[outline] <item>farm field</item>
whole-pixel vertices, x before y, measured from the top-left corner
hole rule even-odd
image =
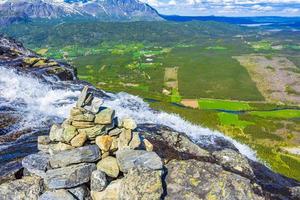
[[[219,131],[239,141],[248,145],[256,151],[259,158],[274,170],[289,177],[300,180],[300,155],[296,153],[300,146],[300,105],[284,100],[294,96],[299,98],[299,94],[291,92],[293,88],[297,93],[298,89],[293,82],[278,82],[285,87],[280,92],[285,95],[286,99],[279,99],[269,98],[273,88],[267,88],[260,85],[262,77],[272,78],[277,77],[284,72],[284,78],[290,74],[296,77],[300,68],[300,51],[296,44],[300,44],[300,39],[292,32],[288,34],[272,33],[257,35],[255,30],[227,24],[208,22],[196,22],[180,23],[166,22],[110,23],[99,23],[95,22],[82,24],[67,23],[63,26],[52,26],[45,24],[31,24],[5,29],[6,33],[19,39],[45,57],[49,57],[63,60],[73,64],[77,69],[79,78],[89,82],[101,89],[112,92],[125,92],[142,97],[155,109],[178,114],[190,122]],[[241,59],[250,59],[254,55],[258,56],[264,62],[253,62],[256,67],[263,67],[264,71],[258,75],[249,71],[249,67]],[[282,69],[277,58],[283,58],[289,65],[288,69]],[[42,25],[48,28],[48,33],[39,30]],[[275,85],[276,81],[263,83],[271,87]],[[35,38],[42,38],[37,44]],[[85,28],[77,29],[78,25]]]

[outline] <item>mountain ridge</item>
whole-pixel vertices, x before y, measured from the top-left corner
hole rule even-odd
[[[97,19],[101,21],[154,21],[163,20],[155,9],[148,5],[137,0],[77,0],[73,1],[67,0],[32,0],[28,1],[22,0],[18,1],[14,0],[6,0],[0,2],[0,24],[7,25],[16,22],[25,21],[29,21],[33,19],[56,19],[68,17],[76,17]]]

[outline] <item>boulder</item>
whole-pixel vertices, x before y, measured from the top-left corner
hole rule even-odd
[[[76,128],[74,126],[70,125],[66,125],[64,128],[63,133],[63,137],[65,142],[69,143],[78,133]]]
[[[63,128],[59,125],[56,124],[52,125],[52,126],[50,130],[49,137],[51,141],[60,142],[62,142],[64,140],[63,137]]]
[[[105,108],[105,109],[101,111],[97,114],[96,113],[95,123],[98,124],[105,125],[112,124],[114,116],[115,116],[115,111],[109,108]]]
[[[49,151],[50,155],[53,155],[62,151],[64,151],[74,149],[74,147],[70,145],[60,142],[56,144],[50,144],[49,147]]]
[[[138,149],[140,147],[141,143],[141,141],[139,133],[135,132],[133,133],[132,134],[132,138],[130,142],[129,143],[129,148],[132,149]]]
[[[41,177],[45,177],[46,173],[46,171],[49,166],[50,155],[48,154],[42,153],[38,153],[36,154],[32,154],[25,157],[22,161],[22,166],[26,169],[32,174],[34,174]]]
[[[80,133],[73,138],[70,143],[71,143],[71,146],[75,147],[79,147],[83,146],[86,141],[87,141],[87,137],[86,133],[82,133],[82,132]]]
[[[52,168],[56,168],[68,166],[74,164],[82,163],[87,162],[94,162],[98,161],[101,157],[99,149],[96,145],[89,145],[91,146],[86,146],[65,151],[60,152],[51,157],[50,162],[50,164]]]
[[[97,136],[102,135],[106,133],[106,129],[105,125],[96,125],[96,126],[89,128],[82,129],[78,129],[79,134],[80,133],[84,133],[86,134],[88,139],[91,140],[95,139]]]
[[[7,200],[37,200],[40,194],[42,193],[43,188],[42,184],[44,183],[40,177],[32,176],[26,176],[21,179],[10,181],[0,185],[0,199]]]
[[[131,130],[133,130],[137,128],[137,125],[135,121],[131,118],[124,118],[121,123],[121,126],[126,129]]]
[[[96,143],[100,149],[104,152],[110,151],[109,150],[112,144],[113,139],[112,137],[108,135],[103,135],[105,136],[98,136],[96,139]]]
[[[113,181],[107,186],[105,190],[101,192],[91,191],[91,195],[93,200],[120,200],[120,195],[119,193],[122,180],[123,179],[119,179],[114,181]]]
[[[131,141],[132,137],[132,131],[127,129],[122,129],[122,131],[120,135],[119,134],[118,143],[118,148],[119,150],[126,149],[126,148],[129,149],[129,142]]]
[[[142,150],[131,150],[125,149],[127,150],[121,150],[117,151],[116,156],[120,170],[121,171],[125,173],[126,173],[132,168],[138,167],[138,166],[153,170],[159,170],[163,168],[163,166],[161,158],[154,152],[149,152]]]
[[[94,127],[95,126],[94,122],[79,121],[72,121],[72,126],[73,126],[78,129],[82,129]]]
[[[99,161],[97,165],[97,169],[102,171],[109,176],[115,178],[117,178],[119,174],[119,168],[116,157],[109,156]]]
[[[89,191],[86,185],[83,185],[73,188],[68,189],[68,192],[72,194],[76,199],[77,200],[87,200],[87,198],[89,195]]]
[[[246,157],[245,157],[239,153],[231,149],[223,149],[225,150],[213,152],[213,155],[217,161],[218,164],[222,166],[226,169],[239,174],[243,176],[245,176],[249,178],[254,178],[254,176],[255,176],[249,163]]]
[[[73,197],[73,195],[66,190],[62,189],[59,190],[49,191],[48,191],[43,194],[39,197],[39,200],[77,200],[77,199]]]
[[[45,182],[46,186],[51,189],[52,189],[73,188],[82,184],[90,181],[90,178],[93,171],[96,170],[96,165],[91,163],[80,163],[82,164],[74,165],[67,167],[50,170],[46,171]]]
[[[180,161],[176,160],[171,160],[166,166],[168,172],[165,180],[167,187],[167,196],[164,198],[167,200],[171,200],[176,199],[180,200],[201,199],[208,200],[212,199],[217,200],[230,200],[234,199],[241,200],[260,200],[265,199],[256,193],[259,191],[259,186],[254,186],[249,179],[233,173],[226,171],[220,166],[215,164],[193,160]]]
[[[122,180],[122,183],[120,189],[120,200],[144,199],[154,200],[158,200],[162,199],[163,190],[162,177],[162,172],[161,170],[157,170],[155,171],[143,168],[133,168],[135,169],[130,169],[129,171]]]
[[[92,172],[91,179],[91,184],[90,186],[92,191],[100,192],[104,190],[108,184],[108,182],[106,178],[106,174],[100,170],[96,170]]]

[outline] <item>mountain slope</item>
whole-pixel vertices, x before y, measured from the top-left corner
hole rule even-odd
[[[0,24],[8,24],[20,21],[27,21],[33,19],[58,19],[67,17],[86,18],[94,18],[103,21],[152,21],[161,20],[161,18],[155,9],[146,4],[142,3],[137,0],[31,0],[27,1],[23,0],[5,0],[0,2]]]

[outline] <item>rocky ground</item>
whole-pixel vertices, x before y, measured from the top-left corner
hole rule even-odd
[[[242,200],[261,199],[300,199],[300,184],[273,172],[262,164],[252,161],[241,155],[233,145],[223,140],[215,141],[223,145],[211,145],[205,146],[194,143],[183,133],[179,133],[167,127],[159,126],[155,124],[137,124],[131,118],[118,119],[114,110],[102,107],[103,99],[98,98],[94,95],[97,91],[85,86],[78,100],[76,106],[71,109],[69,117],[61,124],[54,124],[48,134],[38,137],[38,146],[39,152],[25,157],[22,161],[22,169],[0,183],[0,199],[11,200],[58,200],[62,199],[79,200],[105,200],[176,199],[220,199],[231,200],[238,199]],[[28,70],[38,76],[50,71],[54,65],[35,66],[39,61],[34,59],[45,60],[41,62],[56,62],[40,58],[14,41],[3,38],[0,41],[1,51],[0,60],[17,69]],[[75,72],[71,67],[57,62],[57,67],[62,68],[56,76],[66,80],[76,79],[71,75]],[[27,61],[35,60],[32,65],[21,66]],[[6,41],[8,45],[5,49]]]
[[[119,119],[115,117],[115,111],[109,108],[101,107],[103,101],[95,96],[85,87],[82,92],[75,107],[71,109],[69,118],[61,124],[54,124],[51,129],[49,135],[39,136],[38,141],[39,152],[28,156],[23,159],[22,164],[24,169],[15,179],[0,185],[0,193],[1,197],[8,200],[23,199],[57,200],[62,199],[78,200],[91,199],[95,200],[142,199],[230,199],[299,199],[299,186],[294,182],[278,175],[273,184],[267,185],[260,182],[263,176],[271,182],[270,177],[276,178],[271,171],[269,175],[264,172],[260,174],[253,162],[249,160],[232,148],[227,148],[220,150],[204,149],[193,143],[185,135],[161,128],[153,127],[153,132],[145,131],[141,128],[137,128],[135,121],[129,118]],[[284,182],[277,183],[279,179]]]

